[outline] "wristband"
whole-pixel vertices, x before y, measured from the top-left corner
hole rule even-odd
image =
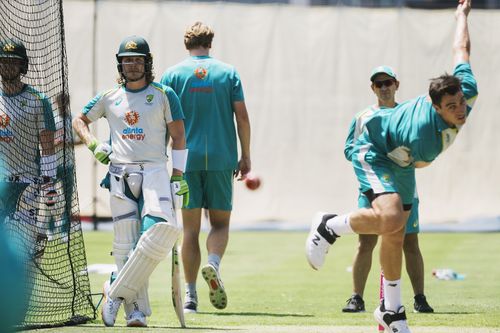
[[[176,169],[180,171],[184,172],[186,168],[188,153],[188,149],[185,149],[181,150],[172,150],[172,165],[173,169]]]

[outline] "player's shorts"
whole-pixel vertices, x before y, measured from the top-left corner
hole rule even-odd
[[[419,199],[416,197],[414,197],[411,212],[406,224],[406,234],[419,233]],[[370,208],[371,204],[368,198],[364,194],[360,193],[358,197],[358,208]]]
[[[386,157],[378,155],[372,149],[370,144],[356,146],[353,154],[352,161],[353,167],[360,186],[360,192],[365,193],[371,191],[375,194],[386,193],[398,193],[406,210],[408,210],[407,207],[411,207],[414,198],[415,190],[415,172],[414,168],[404,168],[400,167]]]
[[[186,208],[190,209],[199,208],[232,211],[233,183],[233,170],[223,170],[221,171],[195,171],[185,172],[184,175],[189,187],[189,192],[190,198],[189,203]]]

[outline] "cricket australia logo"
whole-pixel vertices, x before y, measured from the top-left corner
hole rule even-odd
[[[148,94],[146,97],[146,103],[148,104],[152,104],[154,97],[154,95],[152,94]]]
[[[390,175],[388,174],[383,174],[381,178],[382,182],[386,184],[392,184],[392,180]]]
[[[207,71],[206,69],[202,67],[198,67],[198,68],[194,70],[194,73],[197,78],[201,80],[205,79],[206,75],[207,75]]]
[[[133,50],[137,49],[137,43],[134,41],[130,41],[126,43],[125,48],[127,50]]]
[[[130,111],[126,113],[125,118],[126,123],[130,125],[131,126],[135,125],[139,120],[140,116],[139,116],[138,112],[134,111]]]
[[[8,43],[3,46],[3,51],[6,52],[14,52],[15,48],[15,44],[14,46],[12,43]]]

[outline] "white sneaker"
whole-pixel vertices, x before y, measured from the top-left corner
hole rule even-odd
[[[404,306],[400,306],[397,312],[392,311],[384,309],[384,303],[378,306],[374,312],[374,316],[377,322],[384,327],[387,332],[396,333],[411,333],[411,332],[407,324],[405,310]]]
[[[209,298],[213,306],[218,309],[224,309],[227,305],[227,296],[221,279],[218,271],[212,264],[207,264],[202,268],[201,272],[203,277],[207,283],[209,288]]]
[[[127,318],[127,327],[147,327],[146,318],[146,317],[143,312],[142,312],[138,310],[134,310]]]
[[[104,284],[103,291],[104,297],[104,301],[102,307],[101,313],[103,322],[104,322],[105,326],[110,327],[114,326],[116,319],[118,311],[121,305],[123,300],[119,298],[115,299],[109,298],[108,294],[110,286],[110,282],[108,279]]]
[[[335,241],[338,236],[330,229],[326,227],[326,221],[336,216],[335,214],[328,214],[323,212],[319,212],[313,217],[310,232],[306,241],[306,245],[305,249],[308,262],[313,269],[318,270],[324,263],[327,254],[330,247]]]

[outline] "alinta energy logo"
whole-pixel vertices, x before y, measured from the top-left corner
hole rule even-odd
[[[213,92],[213,88],[211,83],[210,80],[205,80],[207,76],[208,72],[205,68],[201,67],[199,67],[194,70],[194,75],[200,80],[194,80],[191,84],[189,91],[192,93],[211,93]]]
[[[207,71],[206,69],[202,67],[199,67],[194,70],[194,72],[195,76],[199,79],[203,80],[206,76],[207,75]]]
[[[6,114],[2,112],[0,112],[0,141],[10,143],[14,138],[12,131],[11,131],[6,127],[9,127],[10,123],[10,117]]]
[[[134,127],[138,122],[140,118],[140,117],[139,113],[133,110],[126,112],[124,120],[129,126],[124,129],[122,133],[122,139],[127,140],[135,140],[140,141],[144,140],[145,136],[143,128],[138,127]]]
[[[138,122],[140,118],[138,112],[132,110],[132,111],[127,112],[125,116],[125,121],[131,126],[135,125]]]

